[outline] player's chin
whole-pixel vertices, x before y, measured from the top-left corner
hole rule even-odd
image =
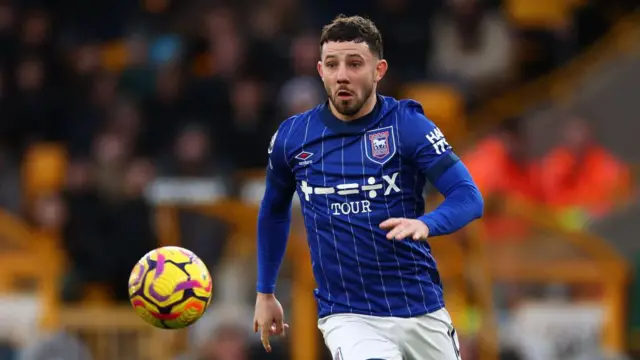
[[[334,97],[333,100],[334,105],[339,109],[337,110],[346,110],[352,106],[353,102],[353,98],[349,97]]]
[[[338,112],[339,112],[344,115],[348,116],[352,116],[356,114],[359,110],[359,106],[355,106],[355,102],[353,100],[349,99],[350,100],[338,100],[338,101],[334,103]]]

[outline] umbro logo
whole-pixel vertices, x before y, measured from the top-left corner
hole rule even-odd
[[[304,161],[308,159],[312,156],[313,156],[313,153],[305,151],[303,151],[294,157],[296,158],[296,159]]]
[[[311,164],[314,161],[310,160],[309,160],[314,154],[310,152],[305,151],[301,151],[297,156],[296,154],[295,159],[300,160],[299,165],[304,166]]]

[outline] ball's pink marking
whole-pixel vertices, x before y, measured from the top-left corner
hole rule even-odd
[[[164,270],[165,264],[166,259],[164,255],[160,253],[158,253],[157,256],[158,257],[156,265],[156,269],[154,278],[156,279],[162,274]]]
[[[196,288],[203,288],[202,284],[196,280],[189,280],[178,283],[174,291],[179,291]],[[166,260],[166,258],[162,253],[157,253],[158,258],[156,263],[156,267],[154,279],[156,279],[163,273]],[[155,290],[153,282],[149,288],[149,292],[152,298],[158,301],[163,302],[168,300],[170,296],[161,295]],[[181,248],[180,252],[186,256],[193,260],[196,259],[192,254],[185,250]],[[212,284],[210,279],[204,290],[208,292],[211,291]]]
[[[197,288],[201,288],[203,286],[196,280],[187,280],[189,281],[184,281],[180,283],[176,286],[175,291],[179,291],[189,289]]]

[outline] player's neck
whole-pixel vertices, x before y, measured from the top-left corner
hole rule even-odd
[[[331,102],[329,102],[331,113],[338,119],[347,122],[355,120],[363,117],[371,113],[374,109],[376,105],[377,99],[377,95],[374,91],[369,98],[362,107],[359,112],[351,116],[347,116],[338,112]]]

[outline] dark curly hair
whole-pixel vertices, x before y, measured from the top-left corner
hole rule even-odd
[[[320,39],[320,47],[329,42],[362,42],[367,44],[372,54],[381,60],[383,57],[383,43],[381,34],[375,24],[370,20],[360,16],[347,16],[340,14],[332,22],[323,27],[322,33]]]

